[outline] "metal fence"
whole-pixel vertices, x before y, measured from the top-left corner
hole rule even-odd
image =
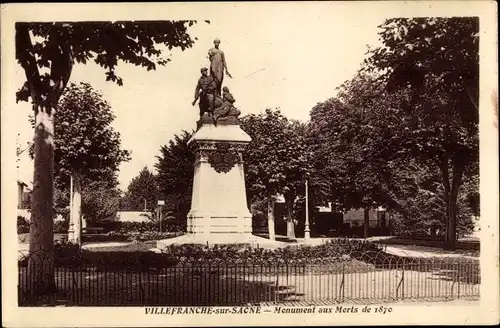
[[[213,264],[195,263],[186,263],[165,267],[137,265],[114,267],[103,265],[71,263],[54,265],[55,289],[53,293],[37,296],[29,292],[30,272],[28,261],[19,261],[18,301],[20,306],[63,305],[68,306],[154,306],[236,305],[281,303],[296,304],[337,303],[362,303],[391,302],[410,299],[418,301],[478,297],[480,282],[479,259],[472,256],[449,258],[431,257],[424,258],[388,257],[385,252],[373,253],[352,254],[331,262],[313,264],[285,263],[266,264],[222,263]]]

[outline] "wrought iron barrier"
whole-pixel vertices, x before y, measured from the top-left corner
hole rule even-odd
[[[343,256],[339,261],[312,264],[296,263],[255,264],[249,263],[219,263],[188,262],[161,265],[129,264],[120,266],[90,263],[83,261],[55,261],[51,267],[41,255],[37,257],[21,255],[19,261],[18,290],[18,301],[20,306],[62,305],[69,306],[83,306],[208,305],[241,305],[261,303],[299,303],[330,302],[334,303],[349,302],[361,303],[388,302],[410,299],[417,300],[432,300],[479,296],[480,274],[478,257],[470,256],[412,258],[403,256],[390,256],[382,252],[355,252]],[[54,287],[40,294],[34,286],[45,279],[53,280],[50,275],[43,276],[45,270],[53,272]],[[42,275],[37,282],[36,276],[40,271]]]

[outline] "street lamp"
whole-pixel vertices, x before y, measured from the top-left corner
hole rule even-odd
[[[306,206],[305,213],[305,220],[304,237],[305,241],[308,241],[310,238],[309,218],[309,214],[308,195],[308,183],[309,173],[306,173],[305,186],[305,208]]]

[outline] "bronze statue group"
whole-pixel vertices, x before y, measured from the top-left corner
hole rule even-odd
[[[240,115],[240,111],[233,105],[235,101],[227,86],[222,87],[224,72],[231,78],[233,78],[228,71],[223,51],[219,49],[220,39],[214,39],[214,48],[210,49],[208,53],[208,57],[210,61],[210,74],[205,67],[201,68],[201,76],[198,81],[195,91],[194,100],[192,103],[193,107],[199,99],[200,119],[205,113],[214,120],[214,124],[232,117],[236,118]]]

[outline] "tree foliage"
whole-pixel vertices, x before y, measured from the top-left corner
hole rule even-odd
[[[244,152],[245,166],[245,177],[247,189],[247,196],[252,203],[273,198],[280,194],[284,195],[288,209],[287,218],[291,223],[295,219],[294,206],[298,196],[303,194],[305,177],[310,167],[310,155],[306,138],[306,125],[297,121],[289,120],[278,110],[267,109],[264,113],[247,115],[241,118],[241,128],[249,134],[252,140]],[[292,234],[290,226],[287,233]]]
[[[426,163],[431,162],[440,169],[443,189],[443,196],[446,207],[446,248],[455,249],[456,242],[458,200],[464,177],[478,174],[477,170],[479,157],[478,113],[479,67],[479,21],[478,17],[468,18],[455,18],[429,18],[391,19],[382,24],[380,35],[384,46],[372,51],[366,66],[368,70],[383,72],[379,79],[385,83],[387,93],[402,95],[396,110],[400,119],[393,141],[411,157],[417,158]]]
[[[386,20],[380,27],[382,46],[370,51],[363,67],[354,78],[341,86],[337,97],[317,105],[311,112],[311,123],[312,139],[316,141],[314,162],[320,179],[325,176],[330,177],[323,183],[322,194],[335,200],[345,208],[356,207],[371,207],[381,205],[397,211],[408,219],[413,218],[423,225],[433,221],[446,225],[447,248],[455,248],[457,220],[465,211],[459,201],[464,199],[460,189],[464,180],[478,175],[478,113],[477,109],[478,91],[478,20],[474,18],[403,18]],[[469,192],[466,198],[472,205],[477,199],[474,192]],[[422,207],[421,216],[410,215],[418,206]],[[436,205],[431,208],[423,203]]]
[[[155,164],[157,175],[158,186],[160,197],[164,197],[165,203],[165,211],[172,212],[181,225],[185,226],[188,214],[191,204],[192,188],[194,173],[193,167],[195,159],[195,155],[187,144],[194,132],[183,131],[180,135],[174,135],[173,139],[169,141],[169,144],[161,146],[159,155]]]
[[[379,116],[387,110],[388,102],[374,76],[360,72],[351,80],[346,82],[340,87],[338,96],[316,105],[311,111],[311,119],[308,139],[314,153],[314,173],[312,179],[319,188],[319,197],[324,201],[330,201],[337,205],[337,210],[348,210],[354,208],[371,208],[381,205],[387,206],[389,201],[387,194],[389,190],[387,183],[389,179],[391,162],[387,162],[388,154],[393,150],[386,147],[386,140],[390,137]]]
[[[298,188],[295,182],[302,181],[308,168],[307,161],[307,146],[305,142],[305,124],[295,121],[290,121],[277,110],[266,109],[264,113],[247,115],[241,118],[241,128],[249,134],[252,139],[251,143],[246,147],[244,155],[245,161],[245,175],[249,197],[275,197],[278,193],[296,192]]]
[[[106,80],[122,85],[123,79],[116,75],[116,67],[120,61],[153,70],[159,65],[165,65],[169,60],[161,56],[166,49],[178,48],[185,50],[194,44],[187,30],[195,21],[129,21],[125,22],[17,22],[15,28],[16,59],[25,72],[26,80],[16,94],[17,101],[27,101],[31,99],[35,119],[33,200],[30,236],[30,252],[37,252],[38,255],[31,257],[30,291],[44,294],[54,287],[54,277],[51,260],[46,260],[43,268],[33,266],[38,256],[46,256],[51,259],[53,254],[53,223],[52,219],[54,186],[54,146],[52,141],[54,132],[54,119],[58,117],[54,111],[70,79],[73,65],[93,62],[105,69]]]
[[[112,183],[121,163],[130,160],[130,152],[121,148],[121,142],[120,133],[111,128],[115,117],[109,104],[104,100],[102,96],[87,83],[75,84],[71,83],[66,89],[57,107],[57,116],[55,120],[55,131],[54,135],[55,151],[54,163],[56,182],[58,186],[64,189],[69,188],[69,176],[74,172],[78,172],[90,181],[105,180]]]
[[[121,192],[113,182],[105,181],[88,181],[82,189],[82,214],[88,225],[93,225],[97,222],[114,218],[119,208],[121,197]]]
[[[122,210],[127,210],[136,211],[143,210],[146,202],[146,208],[149,212],[156,207],[159,196],[157,177],[145,166],[139,173],[139,175],[133,178],[129,184],[126,193],[122,199],[121,206]]]
[[[27,80],[17,94],[18,100],[26,101],[31,97],[39,101],[40,105],[53,106],[57,101],[69,79],[73,65],[77,63],[85,64],[93,62],[105,69],[106,80],[115,82],[119,85],[123,85],[123,79],[116,74],[116,67],[120,61],[143,67],[149,70],[155,70],[158,65],[165,65],[171,60],[162,56],[164,49],[180,48],[182,51],[193,46],[194,42],[187,31],[196,21],[117,21],[115,22],[37,22],[28,23],[20,22],[16,24],[16,57],[26,72]]]

